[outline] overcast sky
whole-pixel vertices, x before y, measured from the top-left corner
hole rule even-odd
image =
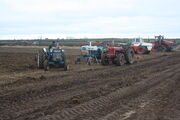
[[[28,36],[26,35],[40,37],[41,35],[44,37],[66,37],[68,36],[77,37],[129,37],[127,36],[133,37],[138,36],[149,37],[147,36],[153,37],[154,35],[161,34],[165,35],[167,37],[180,37],[180,1],[178,0],[0,0],[0,39],[7,38],[11,38],[20,36],[24,38]]]

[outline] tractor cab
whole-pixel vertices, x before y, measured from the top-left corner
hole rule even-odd
[[[130,40],[126,43],[129,45],[135,44],[144,43],[144,40],[141,38],[137,38]]]
[[[160,36],[155,36],[155,42],[161,45],[163,40],[164,40],[164,36],[158,35]]]
[[[140,42],[141,43],[145,41],[141,38],[136,38],[132,41],[135,43],[139,43]]]

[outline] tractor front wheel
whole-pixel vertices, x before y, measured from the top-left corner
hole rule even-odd
[[[123,53],[119,53],[117,56],[117,60],[116,64],[119,66],[121,66],[125,64],[126,63],[125,56]]]
[[[76,58],[75,63],[76,64],[80,63],[80,58]]]
[[[69,70],[69,66],[70,65],[66,64],[64,66],[64,71],[68,71]]]
[[[48,63],[48,60],[45,60],[44,63],[44,69],[45,71],[49,71],[50,67]]]
[[[64,71],[70,70],[69,69],[69,64],[67,63],[69,63],[67,59],[65,54],[63,55],[64,61]]]
[[[87,63],[88,65],[92,65],[93,61],[93,59],[94,58],[91,57],[87,58]]]

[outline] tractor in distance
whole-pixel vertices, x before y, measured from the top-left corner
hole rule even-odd
[[[56,46],[52,46],[51,48],[44,48],[39,50],[36,57],[37,64],[38,68],[39,68],[43,69],[43,67],[45,71],[47,71],[52,67],[60,68],[64,68],[65,72],[66,71],[69,69],[69,65],[68,65],[65,53],[63,49],[59,47],[58,43]]]
[[[135,39],[128,41],[128,43],[127,44],[131,46],[136,54],[148,54],[152,51],[153,45],[152,43],[143,42],[145,41],[141,38],[135,38]]]
[[[116,66],[121,66],[127,63],[132,64],[134,61],[134,51],[132,47],[127,45],[124,45],[119,47],[111,46],[110,46],[105,49],[104,47],[104,49],[101,56],[101,64],[103,65],[107,65],[111,63],[118,65]]]
[[[160,36],[155,36],[155,41],[153,42],[151,42],[154,46],[153,50],[154,49],[158,51],[165,51],[169,52],[175,49],[176,47],[176,45],[174,41],[165,40],[164,37],[165,36],[159,35]]]

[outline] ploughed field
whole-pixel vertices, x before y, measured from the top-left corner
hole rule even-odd
[[[5,47],[1,47],[0,50],[0,120],[179,120],[180,118],[180,52],[164,53],[154,53],[150,55],[143,55],[139,56],[136,63],[131,65],[118,66],[112,65],[107,66],[95,65],[89,66],[85,64],[74,64],[75,56],[81,52],[77,49],[66,49],[70,64],[70,70],[66,72],[61,69],[52,69],[49,71],[40,70],[36,68],[35,55],[37,48],[27,48]]]

